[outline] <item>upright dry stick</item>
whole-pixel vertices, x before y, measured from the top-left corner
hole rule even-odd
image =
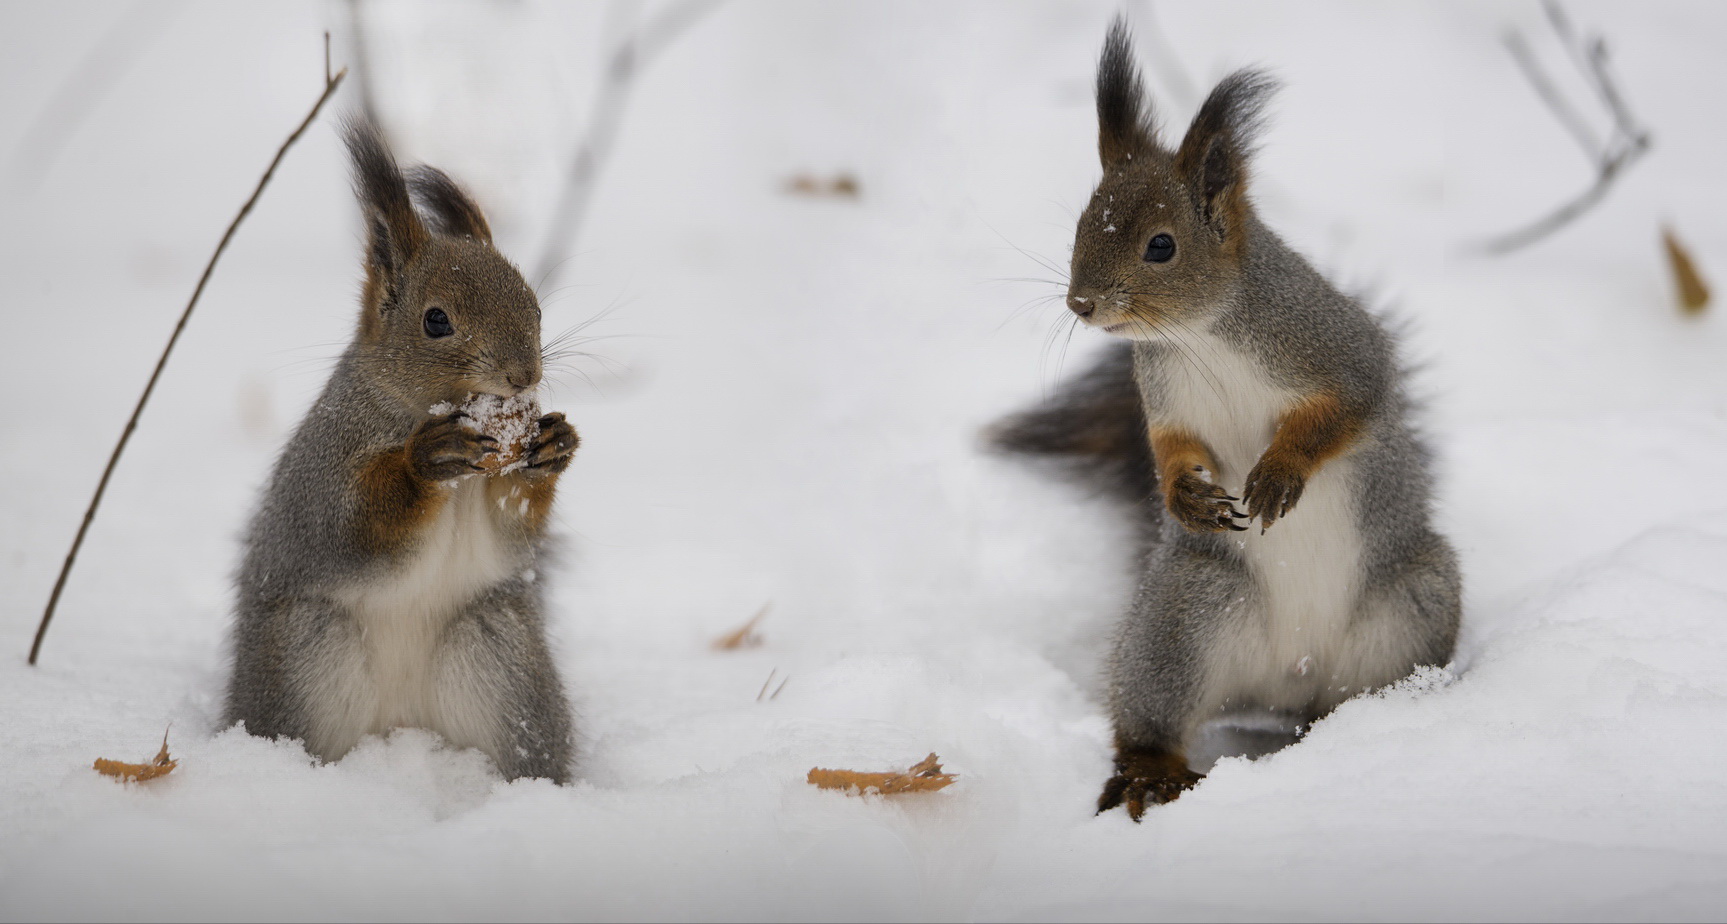
[[[119,459],[188,320],[218,261],[240,224],[252,209],[289,149],[311,125],[323,106],[338,88],[347,73],[346,68],[333,76],[329,74],[328,53],[328,37],[326,33],[325,87],[309,113],[280,147],[252,193],[231,222],[211,256],[140,397],[109,459],[61,570],[35,635],[28,659],[29,665],[35,665],[47,630],[76,557]]]

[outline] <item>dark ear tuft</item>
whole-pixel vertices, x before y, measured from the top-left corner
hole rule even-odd
[[[1175,156],[1175,167],[1194,193],[1201,214],[1223,240],[1239,227],[1247,205],[1248,162],[1263,122],[1263,112],[1278,83],[1262,72],[1245,68],[1229,75],[1214,88],[1197,113]]]
[[[442,171],[434,167],[423,165],[409,169],[408,182],[414,197],[432,218],[435,231],[444,234],[469,237],[488,244],[493,242],[488,222],[478,206],[455,181]]]
[[[1117,16],[1110,26],[1099,63],[1096,82],[1096,101],[1099,126],[1099,151],[1102,164],[1107,170],[1156,148],[1156,134],[1153,115],[1134,61],[1130,34],[1124,18]]]
[[[344,122],[344,136],[351,159],[356,194],[364,212],[368,237],[366,297],[370,308],[380,308],[392,301],[403,270],[426,242],[427,232],[413,208],[404,178],[377,128],[363,118],[351,117]]]

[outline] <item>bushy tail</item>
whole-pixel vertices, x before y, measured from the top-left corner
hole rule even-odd
[[[1032,408],[1011,414],[989,427],[985,437],[993,448],[1003,452],[1056,459],[1074,479],[1120,499],[1141,505],[1154,517],[1159,505],[1146,502],[1156,494],[1156,476],[1147,436],[1142,403],[1134,374],[1131,344],[1113,343],[1090,368],[1062,383],[1054,395]]]

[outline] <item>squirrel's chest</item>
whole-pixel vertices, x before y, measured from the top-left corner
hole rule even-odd
[[[1274,434],[1282,413],[1297,399],[1292,390],[1273,384],[1257,359],[1206,331],[1190,329],[1172,332],[1150,359],[1152,366],[1146,404],[1149,422],[1184,429],[1201,438],[1218,466],[1212,476],[1236,494]]]
[[[1347,627],[1360,587],[1361,540],[1356,509],[1354,462],[1347,454],[1320,467],[1308,481],[1296,508],[1263,532],[1255,521],[1246,531],[1226,535],[1253,575],[1261,597],[1257,639],[1266,647],[1263,656],[1276,664],[1295,663],[1305,655],[1319,656],[1333,648]],[[1185,330],[1155,355],[1156,366],[1145,401],[1151,422],[1184,428],[1202,440],[1217,466],[1213,479],[1233,495],[1242,498],[1247,477],[1272,441],[1283,416],[1301,395],[1270,380],[1258,359],[1205,332]]]
[[[484,478],[469,478],[457,482],[435,518],[422,529],[411,551],[383,573],[371,575],[339,596],[357,622],[366,652],[366,663],[381,691],[419,686],[434,667],[438,639],[451,619],[477,595],[521,569],[523,552],[508,540],[489,501]]]

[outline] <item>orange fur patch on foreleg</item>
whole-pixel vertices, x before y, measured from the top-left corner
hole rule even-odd
[[[529,534],[537,534],[544,529],[554,503],[559,473],[551,470],[540,470],[532,472],[519,471],[488,478],[488,498],[505,517],[518,520]]]
[[[439,485],[421,478],[413,473],[406,446],[380,452],[362,467],[358,483],[359,507],[357,522],[362,546],[377,554],[394,552],[408,545],[415,533],[438,514],[448,497],[448,491]]]
[[[1335,393],[1320,392],[1300,400],[1284,414],[1272,441],[1249,474],[1242,492],[1249,517],[1259,519],[1263,530],[1294,510],[1309,480],[1325,463],[1347,451],[1364,428],[1365,420],[1361,413],[1344,405]]]
[[[1361,415],[1347,408],[1335,394],[1322,392],[1303,399],[1285,413],[1270,445],[1261,459],[1277,462],[1307,479],[1327,462],[1348,450],[1365,427]]]
[[[1245,517],[1233,507],[1234,500],[1215,479],[1217,468],[1212,454],[1196,434],[1184,429],[1154,425],[1149,428],[1150,443],[1159,469],[1159,487],[1163,494],[1166,508],[1175,520],[1193,532],[1210,532],[1244,529],[1234,521]]]
[[[1181,475],[1194,472],[1201,468],[1215,474],[1216,466],[1210,452],[1198,436],[1187,429],[1152,425],[1149,429],[1149,439],[1159,473],[1160,486],[1167,492],[1170,486],[1175,485]]]

